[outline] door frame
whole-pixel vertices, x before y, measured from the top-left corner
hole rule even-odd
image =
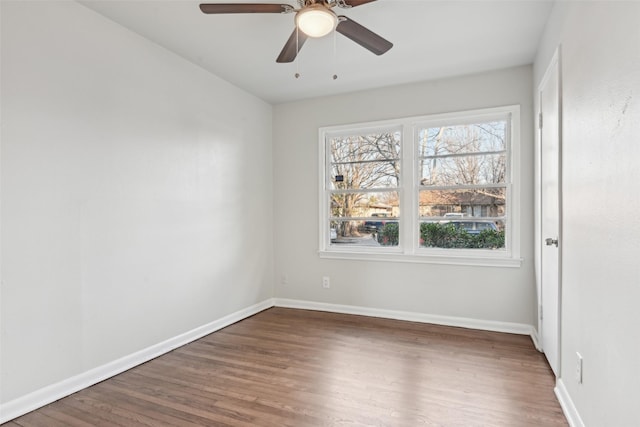
[[[562,286],[563,198],[563,154],[562,97],[561,46],[558,46],[548,64],[542,77],[537,85],[534,98],[535,126],[535,132],[534,201],[535,208],[534,223],[534,262],[537,302],[536,306],[537,310],[536,340],[535,344],[537,349],[544,353],[543,340],[542,316],[544,311],[542,304],[542,252],[545,236],[542,235],[542,188],[541,184],[542,174],[541,158],[542,154],[542,135],[540,123],[541,111],[541,102],[540,97],[541,91],[554,68],[557,68],[558,76],[558,124],[559,128],[558,153],[558,238],[560,242],[558,249],[558,340],[558,355],[557,378],[561,377],[562,317]]]

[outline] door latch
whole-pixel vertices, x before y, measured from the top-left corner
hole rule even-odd
[[[558,239],[548,238],[546,238],[545,241],[546,245],[549,246],[556,245],[554,246],[558,247]]]

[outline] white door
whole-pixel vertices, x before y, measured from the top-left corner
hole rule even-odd
[[[558,55],[556,55],[545,75],[539,89],[540,121],[540,154],[541,228],[541,318],[542,348],[555,375],[559,378],[560,356],[560,310],[561,306],[560,281],[560,208],[560,134],[560,85]]]

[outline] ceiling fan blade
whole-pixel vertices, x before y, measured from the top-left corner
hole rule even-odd
[[[277,63],[286,63],[293,62],[304,44],[308,37],[306,34],[296,28],[291,35],[285,44],[280,54],[276,60]]]
[[[344,0],[344,5],[345,3],[347,7],[355,7],[372,2],[377,0]],[[340,3],[337,4],[340,5]]]
[[[200,4],[201,11],[206,14],[221,14],[244,13],[287,13],[293,9],[290,5],[278,4],[252,3],[217,3],[215,4]]]
[[[335,30],[377,55],[382,55],[394,46],[392,43],[354,21],[344,16],[339,16],[339,22]]]

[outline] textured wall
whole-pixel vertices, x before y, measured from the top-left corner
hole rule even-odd
[[[533,150],[531,66],[510,69],[463,77],[387,88],[279,105],[274,108],[274,173],[276,249],[275,253],[276,297],[448,316],[533,325],[535,320],[535,288],[533,274]],[[505,268],[320,259],[318,253],[318,167],[318,127],[492,107],[515,104],[521,105],[521,169],[514,171],[521,179],[522,266],[518,268]],[[323,275],[331,276],[331,290],[323,289],[320,282]],[[287,275],[289,284],[281,284],[281,275]]]
[[[270,224],[272,208],[271,131],[272,118],[270,106],[74,2],[2,2],[2,211],[1,402],[8,401],[135,352],[269,298],[273,293],[272,230],[256,221],[256,214]]]
[[[637,214],[640,209],[637,184],[640,180],[638,136],[640,132],[640,30],[640,2],[559,2],[555,7],[536,61],[536,75],[540,76],[556,46],[561,45],[563,116],[563,238],[561,352],[561,383],[586,426],[636,426],[640,417],[640,408],[637,404],[640,377],[634,369],[640,348],[637,329],[640,319],[637,303],[640,298],[640,263],[640,223]],[[576,351],[583,356],[583,383],[579,385],[575,378]]]

